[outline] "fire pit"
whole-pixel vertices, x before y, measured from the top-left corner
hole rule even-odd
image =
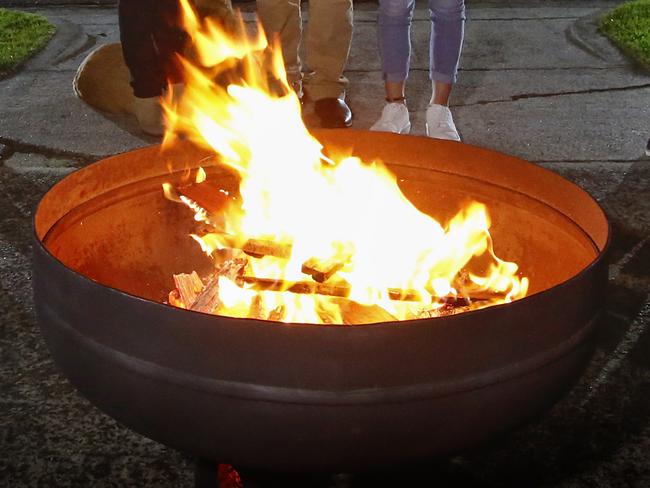
[[[200,20],[183,0],[186,26],[200,65],[184,62],[187,81],[180,101],[167,97],[168,131],[162,145],[107,158],[66,177],[43,198],[35,215],[34,287],[37,310],[45,337],[57,363],[73,384],[97,406],[137,432],[201,458],[255,469],[342,472],[416,461],[474,445],[523,422],[553,404],[579,374],[589,354],[589,336],[601,306],[607,276],[603,256],[608,240],[608,223],[601,209],[587,193],[551,172],[509,156],[454,142],[358,131],[319,131],[312,137],[302,125],[300,103],[288,84],[279,51],[270,49],[263,36],[239,40]],[[248,255],[255,274],[215,277],[212,242],[221,250]],[[244,215],[218,204],[208,213],[198,202],[203,182],[188,188],[190,177],[212,184],[211,198],[239,194]],[[333,296],[338,300],[332,316],[292,314],[290,303]],[[464,219],[479,225],[468,230],[453,217],[472,200],[490,210],[491,228],[486,217]],[[280,260],[299,278],[256,273],[265,259]],[[254,286],[278,288],[256,293],[246,307],[212,291],[234,290],[238,298]],[[265,309],[263,294],[288,294],[288,301]],[[467,311],[442,315],[438,306],[461,300]],[[363,264],[368,293],[358,293],[355,265]],[[397,300],[434,307],[429,315],[395,304]],[[476,284],[499,298],[471,296]],[[188,236],[209,223],[210,232],[197,237],[202,247]],[[475,257],[490,262],[475,265],[489,270],[462,268]],[[471,237],[460,244],[446,237],[457,233]],[[200,220],[190,219],[182,195]]]
[[[207,159],[211,155],[189,143],[179,143],[161,154],[157,146],[123,154],[95,163],[65,178],[45,195],[35,215],[34,282],[36,306],[43,333],[57,363],[73,384],[94,404],[135,431],[201,458],[262,469],[341,472],[414,461],[472,446],[517,425],[550,407],[578,376],[589,355],[589,337],[603,300],[606,277],[604,254],[608,239],[608,223],[601,209],[587,193],[557,175],[516,158],[464,144],[358,131],[320,131],[315,134],[326,148],[353,148],[354,154],[368,160],[379,157],[394,171],[406,196],[423,211],[446,221],[466,199],[479,199],[489,207],[496,253],[519,264],[531,281],[528,296],[515,302],[445,317],[355,326],[290,324],[216,316],[171,307],[160,302],[174,286],[172,276],[182,269],[206,270],[212,263],[188,236],[195,225],[183,207],[162,197],[161,183],[181,181],[188,168],[201,164],[211,179],[229,191],[236,183],[232,173]]]

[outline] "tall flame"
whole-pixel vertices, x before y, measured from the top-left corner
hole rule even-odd
[[[186,81],[181,98],[171,96],[165,102],[168,130],[163,144],[172,144],[179,134],[219,154],[221,161],[240,175],[240,201],[230,201],[224,209],[223,227],[194,238],[207,254],[255,238],[288,248],[287,254],[248,260],[252,275],[292,283],[306,279],[302,265],[311,259],[341,263],[337,272],[328,282],[345,284],[349,292],[346,299],[365,305],[380,306],[397,319],[417,318],[424,310],[440,308],[445,298],[480,291],[492,294],[481,305],[508,302],[526,295],[529,280],[517,276],[518,265],[500,260],[494,255],[489,231],[490,223],[485,206],[475,202],[466,206],[445,227],[416,208],[402,193],[393,174],[379,162],[364,163],[355,157],[325,158],[322,145],[309,133],[302,121],[300,102],[288,83],[279,46],[269,44],[259,25],[252,35],[241,20],[236,32],[226,32],[215,20],[200,18],[186,0],[181,0],[184,26],[192,41],[194,61],[182,60]],[[215,313],[248,317],[253,306],[270,311],[282,308],[282,322],[344,323],[340,300],[320,294],[298,294],[287,291],[254,291],[223,276],[219,278],[220,307]],[[181,198],[194,211],[196,220],[210,221],[208,213],[192,200]],[[467,271],[473,259],[489,260],[479,275]],[[395,290],[408,290],[409,299],[395,300]]]

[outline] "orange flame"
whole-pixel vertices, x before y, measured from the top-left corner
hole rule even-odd
[[[222,162],[239,173],[241,202],[228,204],[224,210],[225,229],[193,236],[206,254],[257,238],[289,248],[288,256],[266,256],[248,261],[252,275],[293,283],[311,278],[302,272],[302,264],[313,258],[341,263],[341,267],[329,281],[349,286],[349,299],[364,305],[380,306],[397,319],[419,318],[423,311],[442,307],[442,298],[483,291],[491,292],[490,298],[472,307],[508,302],[523,297],[528,290],[528,279],[517,276],[518,265],[498,259],[493,253],[487,212],[484,204],[470,203],[444,227],[414,206],[402,193],[393,174],[380,162],[364,163],[355,157],[325,158],[322,145],[308,132],[301,118],[301,104],[287,81],[280,47],[269,45],[259,25],[256,34],[248,34],[242,20],[238,34],[227,33],[212,19],[200,19],[187,0],[181,0],[184,26],[192,41],[196,61],[183,60],[186,82],[181,98],[169,97],[165,105],[168,129],[164,144],[172,144],[179,133],[218,154]],[[344,323],[339,300],[319,294],[298,294],[285,291],[254,291],[223,276],[219,278],[220,305],[215,314],[248,317],[253,306],[269,311],[282,310],[277,319],[287,322]],[[465,271],[469,262],[478,257],[491,261],[485,274],[477,275]],[[209,221],[206,210],[182,195],[179,199],[195,212],[196,220]],[[394,289],[410,291],[409,300],[394,300]],[[165,195],[178,200],[168,184]],[[205,180],[203,170],[196,177]]]

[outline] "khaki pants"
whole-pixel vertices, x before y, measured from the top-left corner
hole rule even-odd
[[[352,0],[309,0],[309,20],[305,38],[306,64],[313,73],[302,78],[302,64],[299,54],[299,50],[302,37],[302,19],[300,5],[300,0],[257,0],[258,15],[271,42],[275,35],[280,39],[288,77],[300,94],[301,85],[307,95],[314,100],[343,96],[348,82],[343,73],[349,52],[352,34],[353,18]]]

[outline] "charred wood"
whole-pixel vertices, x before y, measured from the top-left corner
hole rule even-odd
[[[196,299],[189,308],[191,310],[207,313],[211,313],[220,305],[219,298],[219,277],[215,275],[198,295]]]
[[[195,301],[198,295],[204,289],[204,284],[195,270],[191,274],[181,273],[182,274],[173,275],[174,282],[178,293],[178,297],[182,302],[186,308],[189,308]]]
[[[319,260],[318,258],[312,257],[302,264],[301,271],[305,274],[309,275],[317,282],[322,283],[326,281],[344,266],[345,262],[342,260],[338,260],[334,258],[323,261]]]
[[[285,259],[289,258],[291,255],[292,246],[289,244],[284,244],[266,240],[258,239],[250,239],[243,245],[242,249],[245,253],[253,257],[259,258],[265,256],[272,256]]]

